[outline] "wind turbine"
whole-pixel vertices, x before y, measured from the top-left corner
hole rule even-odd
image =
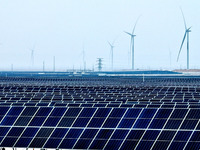
[[[29,49],[31,52],[31,63],[33,67],[34,64],[34,56],[35,46],[34,44],[33,48]]]
[[[185,33],[181,44],[177,59],[177,63],[178,62],[180,54],[181,51],[186,37],[187,35],[187,69],[189,69],[189,33],[191,32],[190,28],[191,30],[191,27],[187,28],[185,18],[182,10],[180,7],[183,18],[185,27]]]
[[[171,51],[169,47],[169,56],[170,66],[170,70],[171,68]]]
[[[45,72],[45,61],[43,61],[43,72]]]
[[[55,67],[56,63],[55,56],[53,58],[53,72],[55,72],[55,71],[56,65]]]
[[[107,43],[110,45],[111,49],[111,57],[112,69],[113,71],[113,54],[114,44],[114,40],[112,44],[109,42]]]
[[[82,52],[83,56],[82,60],[83,58],[83,65],[84,73],[86,71],[86,67],[85,54],[85,48],[83,44],[83,51]]]
[[[136,35],[134,33],[137,23],[140,17],[139,15],[138,19],[137,19],[133,29],[132,33],[131,33],[124,31],[125,33],[131,36],[131,39],[130,48],[132,51],[132,70],[134,70],[134,38]]]

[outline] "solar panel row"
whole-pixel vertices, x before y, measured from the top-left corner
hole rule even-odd
[[[0,147],[7,147],[55,148],[66,149],[185,149],[200,149],[200,111],[199,107],[200,89],[200,82],[199,78],[149,78],[143,83],[140,78],[130,78],[97,77],[93,78],[65,78],[61,79],[35,78],[0,78]]]
[[[187,142],[190,136],[195,135],[200,132],[200,125],[199,121],[200,113],[200,109],[151,109],[145,108],[141,109],[129,108],[71,108],[41,107],[1,107],[1,117],[0,128],[1,132],[0,137],[2,141],[0,145],[2,146],[17,147],[25,147],[64,148],[73,148],[74,144],[85,140],[89,143],[99,140],[112,142],[117,141],[125,142],[130,141],[140,142],[145,141],[155,141],[157,138],[157,142],[162,141],[163,135],[170,134],[171,138],[163,140],[166,142],[170,142],[173,138],[173,142]],[[63,147],[62,146],[69,138],[71,142],[71,146]],[[139,138],[131,138],[134,134],[138,132],[142,133]],[[19,144],[24,139],[29,140],[23,144]],[[55,138],[56,144],[51,144]],[[52,146],[48,147],[49,144],[44,144],[47,142]],[[79,144],[77,148],[83,144]],[[193,138],[190,138],[191,143]],[[100,134],[104,134],[101,137]],[[89,148],[88,146],[83,148]]]

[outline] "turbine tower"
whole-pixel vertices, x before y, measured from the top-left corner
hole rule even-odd
[[[182,10],[180,7],[181,11],[182,14],[185,27],[185,33],[181,44],[177,59],[177,63],[178,62],[180,54],[181,51],[186,37],[187,35],[187,69],[189,69],[189,33],[191,32],[190,28],[191,30],[191,27],[187,28],[187,27],[184,15]]]
[[[112,44],[109,42],[107,43],[110,45],[111,49],[111,59],[112,69],[113,71],[113,53],[114,45],[114,41]]]
[[[132,52],[132,70],[134,70],[134,38],[136,35],[134,33],[137,23],[140,17],[139,15],[138,19],[137,19],[133,29],[132,33],[131,33],[124,31],[125,33],[131,36],[130,48]]]

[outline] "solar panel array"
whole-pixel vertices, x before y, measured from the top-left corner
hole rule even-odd
[[[199,149],[200,147],[200,88],[200,78],[195,77],[178,77],[174,78],[168,77],[149,77],[143,83],[139,77],[119,77],[94,77],[86,78],[82,77],[52,78],[23,78],[0,78],[0,147],[45,148],[74,149],[172,149]]]

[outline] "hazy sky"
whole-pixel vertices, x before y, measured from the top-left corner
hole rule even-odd
[[[45,61],[45,68],[49,70],[53,69],[53,56],[56,56],[56,70],[65,70],[73,67],[78,69],[83,68],[83,57],[82,53],[84,45],[87,68],[91,68],[96,66],[96,59],[100,57],[103,58],[104,69],[111,69],[110,56],[110,48],[107,42],[115,40],[114,57],[114,69],[131,69],[130,61],[128,61],[128,53],[130,50],[130,37],[123,32],[126,31],[131,32],[138,16],[142,15],[137,25],[135,32],[136,36],[135,41],[135,68],[144,69],[170,69],[170,56],[169,51],[171,51],[171,68],[186,68],[186,43],[184,44],[178,64],[176,60],[185,30],[182,15],[179,7],[181,6],[185,15],[186,21],[188,27],[192,26],[190,36],[190,68],[200,68],[200,41],[199,37],[200,33],[200,0],[106,0],[0,0],[0,70],[10,70],[12,63],[14,66],[14,70],[42,70],[43,61]],[[35,61],[34,66],[31,66],[31,53],[30,49],[35,46],[34,59]]]

